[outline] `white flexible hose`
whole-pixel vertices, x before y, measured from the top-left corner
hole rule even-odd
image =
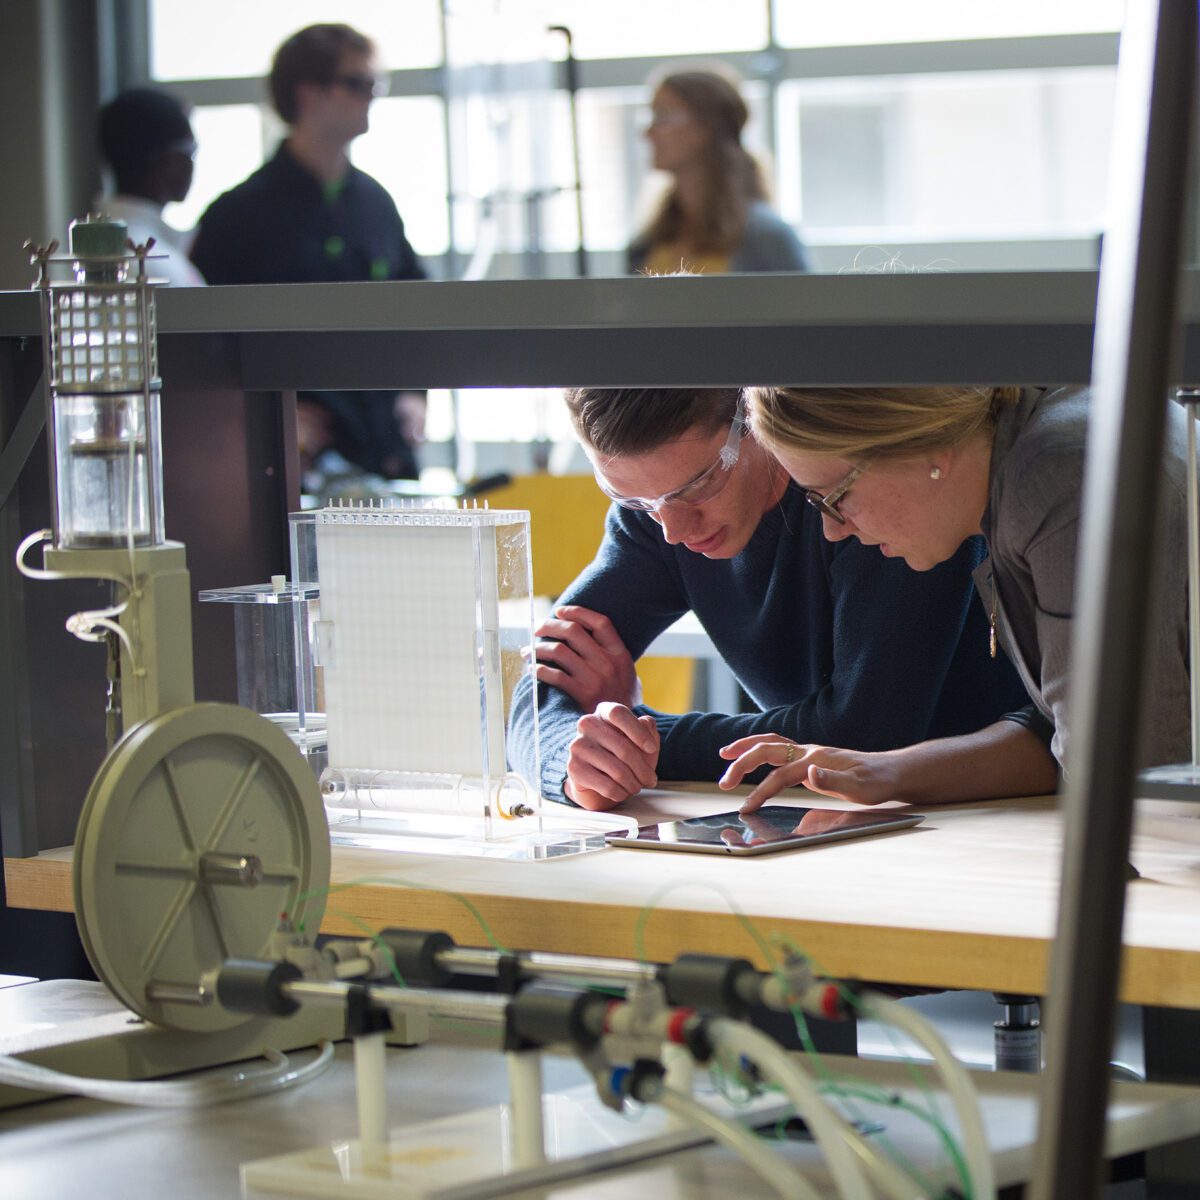
[[[719,1116],[691,1097],[670,1088],[665,1088],[657,1101],[682,1121],[700,1129],[718,1143],[737,1154],[772,1187],[789,1200],[819,1200],[819,1194],[803,1176],[768,1144],[740,1123]]]
[[[798,1112],[807,1120],[818,1140],[822,1135],[818,1128],[821,1123],[836,1131],[843,1145],[856,1154],[877,1188],[890,1200],[923,1200],[927,1193],[903,1168],[860,1132],[834,1108],[830,1107],[816,1084],[778,1044],[748,1026],[741,1026],[760,1041],[766,1062],[747,1054],[763,1074],[785,1090]],[[839,1196],[860,1194],[841,1190]],[[815,1123],[811,1115],[815,1111],[817,1115]],[[827,1143],[821,1139],[823,1149]]]
[[[873,1193],[864,1175],[858,1157],[864,1145],[846,1121],[829,1106],[815,1084],[778,1043],[745,1023],[720,1018],[710,1023],[709,1030],[714,1046],[735,1069],[739,1058],[747,1058],[762,1075],[782,1088],[800,1115],[804,1118],[824,1153],[840,1197],[844,1200],[873,1200]],[[877,1157],[871,1148],[870,1157]]]
[[[956,1059],[943,1039],[926,1019],[916,1012],[897,1003],[878,993],[866,992],[859,997],[864,1015],[893,1026],[904,1033],[931,1054],[953,1103],[962,1132],[964,1153],[970,1177],[973,1200],[993,1200],[996,1188],[993,1162],[989,1149],[976,1090],[965,1067]]]
[[[35,580],[59,580],[67,577],[62,573],[31,567],[25,564],[24,559],[27,552],[36,543],[50,541],[53,537],[53,530],[47,528],[36,531],[22,540],[17,549],[15,557],[16,566],[22,575]]]
[[[0,1056],[0,1082],[33,1090],[70,1093],[114,1103],[159,1107],[199,1107],[232,1101],[307,1083],[325,1071],[333,1060],[333,1042],[323,1042],[316,1058],[301,1068],[293,1068],[284,1054],[274,1050],[265,1050],[262,1055],[273,1065],[264,1069],[241,1069],[217,1076],[210,1075],[195,1079],[155,1081],[129,1081],[97,1079],[70,1075],[8,1056]]]
[[[135,649],[128,633],[113,618],[122,615],[128,607],[128,600],[106,609],[81,611],[69,617],[65,623],[66,630],[81,640],[98,643],[105,641],[109,633],[115,634],[124,645],[132,667],[137,670]],[[37,543],[50,541],[53,537],[53,530],[42,529],[27,536],[20,544],[16,552],[15,561],[20,574],[34,580],[62,580],[76,577],[70,574],[28,566],[24,560],[30,548]],[[102,576],[131,592],[131,582],[113,576]],[[133,574],[133,549],[130,545],[131,580],[135,578]]]

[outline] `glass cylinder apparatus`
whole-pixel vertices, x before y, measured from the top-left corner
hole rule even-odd
[[[91,217],[71,224],[70,235],[71,279],[51,279],[48,254],[39,254],[48,388],[48,427],[55,484],[52,499],[55,548],[63,549],[107,548],[125,545],[154,546],[164,542],[161,446],[159,416],[161,382],[158,375],[153,287],[145,272],[146,246],[129,253],[124,223]]]

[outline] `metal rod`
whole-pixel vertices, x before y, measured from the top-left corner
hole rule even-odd
[[[161,454],[153,409],[157,390],[153,385],[156,378],[153,373],[157,367],[157,360],[151,356],[155,346],[156,330],[150,322],[151,307],[154,302],[154,293],[146,273],[146,257],[144,249],[137,257],[137,288],[142,358],[142,392],[145,451],[144,467],[145,477],[145,500],[147,507],[147,544],[152,547],[163,541],[163,533],[158,527],[156,488],[161,494],[161,480],[156,477],[155,462],[160,460]],[[134,486],[133,480],[136,452],[131,468],[130,488]],[[136,427],[131,431],[136,451]],[[153,246],[153,239],[149,239],[146,250]]]
[[[213,852],[201,854],[198,865],[200,880],[205,883],[249,887],[256,887],[263,879],[264,871],[261,859],[255,855],[243,855]]]
[[[1189,667],[1191,683],[1191,735],[1193,767],[1200,767],[1200,497],[1197,482],[1197,437],[1196,430],[1198,393],[1190,389],[1185,407],[1187,414],[1187,476],[1189,613]]]
[[[1031,1200],[1099,1196],[1108,1085],[1107,1065],[1114,1029],[1134,776],[1150,582],[1154,566],[1161,459],[1175,338],[1175,308],[1180,272],[1196,49],[1196,5],[1182,0],[1129,5],[1121,44],[1109,204],[1113,218],[1104,244],[1093,354],[1093,391],[1079,547],[1071,676],[1072,734],[1066,765],[1064,857],[1059,917],[1051,964],[1048,1076],[1035,1153]]]
[[[469,1020],[497,1026],[502,1026],[510,997],[481,993],[426,990],[384,985],[373,985],[368,988],[368,998],[373,1007],[403,1012],[422,1012],[435,1018]],[[360,986],[341,982],[322,982],[299,981],[283,985],[283,994],[302,1004],[314,1004],[334,1007],[345,1004],[351,986]]]
[[[531,953],[521,957],[531,974],[541,977],[551,977],[583,980],[596,984],[624,987],[632,983],[656,979],[659,971],[656,965],[641,962],[579,956]]]
[[[578,81],[578,64],[573,51],[573,33],[567,25],[554,25],[547,28],[549,32],[562,34],[566,44],[564,65],[566,89],[568,97],[573,171],[573,186],[577,228],[576,273],[581,279],[589,275],[585,242],[585,226],[577,103]]]
[[[509,955],[487,948],[454,947],[439,952],[436,957],[439,966],[460,974],[484,977],[495,977],[501,960],[515,958],[524,971],[533,976],[576,979],[609,986],[621,987],[635,981],[657,978],[656,965],[626,960],[586,956],[525,952]]]
[[[213,994],[204,984],[183,984],[152,981],[146,985],[145,994],[148,1001],[159,1003],[171,1003],[199,1007],[206,1007],[212,1002]]]
[[[53,320],[51,312],[54,297],[49,278],[49,268],[47,258],[42,255],[39,262],[39,277],[38,282],[40,319],[44,368],[43,383],[44,415],[49,463],[50,480],[49,497],[51,524],[54,546],[58,547],[60,531],[59,512],[57,446],[57,434],[54,418],[54,357],[51,328]]]

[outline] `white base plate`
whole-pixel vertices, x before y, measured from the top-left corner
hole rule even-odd
[[[509,822],[493,819],[489,826],[484,820],[449,814],[403,813],[327,808],[331,843],[337,845],[402,852],[477,857],[524,861],[538,861],[595,851],[606,848],[605,826],[576,819],[572,810]]]
[[[484,1196],[535,1184],[541,1168],[515,1171],[510,1146],[510,1112],[506,1103],[393,1131],[386,1147],[366,1147],[358,1140],[341,1141],[292,1154],[242,1164],[243,1192],[353,1200],[432,1200],[448,1193],[456,1197]],[[593,1087],[585,1086],[542,1096],[546,1154],[554,1165],[578,1158],[579,1174],[606,1169],[707,1143],[708,1139],[693,1128],[676,1126],[663,1108],[646,1108],[633,1117],[617,1114],[600,1104]],[[717,1095],[697,1096],[723,1116],[753,1117],[756,1125],[780,1118],[791,1110],[776,1097],[765,1096],[737,1109]]]

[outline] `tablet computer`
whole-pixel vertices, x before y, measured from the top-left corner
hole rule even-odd
[[[924,816],[901,810],[878,810],[870,809],[838,810],[768,805],[746,816],[734,811],[699,817],[667,821],[640,828],[635,835],[621,831],[607,834],[608,845],[721,854],[756,855],[820,843],[907,828],[923,822]]]

